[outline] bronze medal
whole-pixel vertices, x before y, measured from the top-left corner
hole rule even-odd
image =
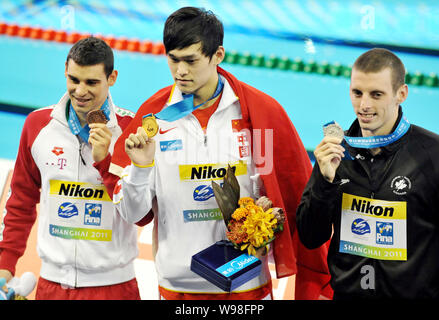
[[[157,134],[159,127],[157,123],[156,119],[153,114],[152,116],[150,116],[143,118],[142,122],[142,126],[149,138],[151,138],[155,136]]]
[[[106,124],[108,121],[103,111],[101,110],[93,110],[95,111],[90,111],[87,115],[87,122],[88,124],[95,123],[102,123]]]

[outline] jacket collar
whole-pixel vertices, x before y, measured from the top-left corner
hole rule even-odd
[[[235,94],[227,79],[223,76],[220,74],[219,76],[223,79],[224,83],[224,87],[222,93],[221,99],[217,110],[221,110],[226,108],[231,105],[236,101],[238,100],[238,98]],[[183,95],[179,88],[174,84],[171,91],[170,95],[165,107],[169,106],[182,100],[183,100]]]

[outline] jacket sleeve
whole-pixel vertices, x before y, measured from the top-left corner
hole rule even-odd
[[[310,178],[305,188],[296,213],[296,221],[299,238],[306,248],[311,249],[315,249],[322,245],[330,239],[332,234],[332,216],[334,208],[334,202],[338,187],[338,183],[331,183],[325,180],[321,173],[317,162],[316,162]]]
[[[152,220],[152,201],[155,196],[154,183],[154,167],[139,167],[133,164],[125,168],[121,178],[118,182],[114,190],[113,201],[121,215],[127,222],[135,223],[143,225]]]
[[[103,184],[104,184],[110,197],[113,199],[113,195],[115,191],[119,192],[120,188],[119,180],[120,180],[119,176],[111,172],[110,167],[112,161],[113,155],[109,153],[102,161],[92,164],[99,172],[103,180]],[[123,132],[129,126],[133,119],[134,118],[128,114],[128,115],[121,116],[117,115],[118,124]],[[142,219],[135,224],[139,226],[144,226],[153,220],[153,213],[152,211],[148,214]],[[124,143],[124,137],[119,140],[120,136],[119,135],[118,140],[118,146]],[[123,149],[118,151],[121,151],[124,155],[125,151]]]
[[[104,184],[107,190],[108,195],[112,198],[113,196],[114,187],[119,179],[119,177],[109,172],[109,168],[111,161],[111,154],[109,153],[102,161],[93,163],[93,165],[99,172],[103,180],[103,184]]]
[[[110,197],[112,198],[115,186],[119,180],[119,176],[116,175],[110,172],[110,165],[112,161],[113,155],[109,151],[107,155],[102,161],[93,163],[93,166],[97,169],[103,180],[103,184],[104,184]],[[117,124],[120,128],[122,132],[129,126],[133,118],[133,117],[128,110],[124,115],[120,115],[116,113]],[[119,141],[120,135],[119,135],[117,140],[115,141]],[[123,144],[125,139],[124,138],[122,142]],[[118,108],[122,111],[124,109]],[[124,153],[124,150],[121,151]]]
[[[6,208],[3,223],[3,229],[0,235],[0,269],[7,269],[14,275],[17,261],[23,255],[26,248],[26,244],[32,227],[36,219],[36,206],[40,198],[41,179],[40,172],[31,154],[31,149],[35,134],[34,133],[36,125],[30,121],[31,116],[26,119],[20,141],[18,153],[11,182],[10,196],[6,204]]]

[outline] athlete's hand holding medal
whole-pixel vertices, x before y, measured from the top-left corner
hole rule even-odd
[[[395,130],[389,134],[362,137],[345,136],[341,127],[334,120],[324,125],[323,130],[325,136],[319,145],[315,149],[314,154],[319,165],[321,173],[327,181],[332,182],[334,181],[336,171],[342,160],[346,156],[347,161],[355,159],[345,150],[345,148],[341,145],[343,141],[348,145],[355,148],[368,149],[377,149],[388,145],[398,140],[407,133],[410,127],[410,124],[404,115],[402,116]]]
[[[143,167],[146,166],[150,166],[154,162],[155,148],[155,141],[153,138],[156,134],[158,130],[158,126],[156,121],[153,117],[143,119],[142,126],[138,128],[136,133],[131,133],[125,141],[125,151],[131,160],[135,165]]]
[[[344,134],[343,130],[339,124],[333,121],[323,126],[324,137],[320,144],[315,148],[314,154],[320,168],[321,173],[326,180],[330,182],[333,182],[335,175],[337,169],[344,156],[345,148],[341,144],[344,138]]]
[[[110,130],[106,125],[108,120],[104,112],[100,109],[98,110],[90,111],[87,115],[87,122],[90,128],[89,137],[89,142],[92,147],[92,154],[94,162],[100,162],[106,157],[108,153],[109,147],[111,143],[112,134]]]

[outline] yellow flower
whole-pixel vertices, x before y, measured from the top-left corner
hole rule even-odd
[[[250,214],[255,214],[260,211],[262,211],[262,208],[252,203],[248,203],[250,204],[247,204],[245,208],[249,211]]]
[[[248,240],[249,244],[247,248],[249,253],[249,254],[253,254],[250,252],[255,252],[255,248],[259,248],[267,241],[271,239],[274,235],[273,226],[275,226],[277,222],[273,214],[265,212],[258,206],[255,206],[249,210],[251,214],[249,214],[243,224],[243,228],[245,229],[248,236]]]
[[[265,246],[274,239],[274,230],[277,226],[278,220],[273,208],[270,206],[260,207],[261,201],[257,205],[251,197],[244,197],[239,199],[238,203],[239,207],[232,213],[232,218],[235,223],[239,223],[239,225],[232,225],[227,235],[230,240],[242,250],[247,250],[248,253],[256,256],[260,249]]]
[[[248,205],[246,204],[254,204],[254,200],[250,197],[244,197],[239,199],[238,204],[240,207],[244,207]]]
[[[249,213],[249,211],[245,208],[237,208],[232,215],[232,218],[238,221],[246,217]]]
[[[256,248],[255,250],[254,246],[250,245],[248,248],[248,252],[251,256],[252,255],[256,256],[257,252],[256,254]]]

